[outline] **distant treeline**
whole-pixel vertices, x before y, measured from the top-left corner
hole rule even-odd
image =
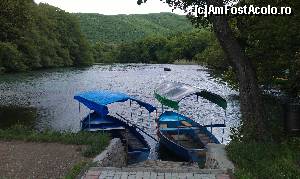
[[[118,44],[109,44],[101,42],[97,42],[93,47],[94,51],[94,57],[97,62],[104,63],[172,63],[177,60],[182,60],[198,62],[205,63],[208,61],[216,61],[210,64],[224,63],[224,56],[222,51],[218,44],[216,39],[212,32],[205,29],[200,30],[186,33],[180,33],[176,35],[169,37],[165,37],[155,36],[149,37],[133,42]],[[226,64],[218,64],[219,67]]]
[[[1,0],[0,7],[0,72],[12,72],[29,70],[42,68],[87,65],[93,63],[93,56],[88,42],[81,32],[79,22],[76,17],[57,8],[46,4],[37,5],[31,0]]]

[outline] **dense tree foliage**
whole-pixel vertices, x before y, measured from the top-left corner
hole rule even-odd
[[[293,11],[293,15],[289,16],[255,16],[251,17],[245,16],[235,17],[231,23],[237,27],[237,36],[243,45],[248,56],[256,67],[259,81],[260,84],[266,87],[272,87],[276,86],[285,91],[291,96],[295,96],[300,95],[300,61],[299,57],[300,49],[300,18],[299,14],[300,10],[300,2],[295,0],[282,0],[278,1],[262,0],[254,0],[248,1],[242,0],[239,5],[252,4],[256,6],[263,6],[267,4],[277,7],[290,6]]]
[[[159,37],[157,36],[149,37],[133,42],[128,43],[124,43],[117,45],[108,44],[100,42],[96,43],[94,47],[94,56],[96,61],[102,63],[168,63],[172,63],[177,60],[196,61],[207,64],[215,64],[211,62],[206,63],[208,58],[211,61],[215,61],[220,62],[219,58],[224,58],[223,54],[213,34],[208,30],[204,29],[187,33],[182,33],[169,37]]]
[[[45,4],[36,4],[31,0],[1,0],[0,7],[0,71],[11,72],[18,71],[22,71],[41,68],[69,66],[74,65],[78,66],[91,64],[93,61],[91,50],[87,41],[81,32],[79,24],[76,18],[72,15],[52,6]]]
[[[299,84],[300,78],[300,62],[299,58],[300,50],[300,34],[298,29],[300,29],[300,18],[298,15],[300,8],[300,2],[292,0],[286,1],[253,0],[251,1],[241,1],[237,6],[251,5],[262,6],[269,4],[276,7],[285,6],[290,6],[293,11],[293,15],[289,16],[238,16],[230,18],[230,26],[234,29],[235,35],[244,49],[247,55],[255,67],[258,78],[259,85],[263,86],[266,89],[272,89],[276,88],[282,90],[292,97],[299,96],[300,94],[300,88]],[[224,63],[224,55],[218,45],[209,49],[214,53],[205,52],[205,58],[197,58],[198,61],[207,64],[215,69],[222,70],[224,78],[236,86],[236,75],[233,74],[232,68],[228,63]],[[219,56],[219,58],[214,57]]]
[[[86,35],[89,40],[94,43],[100,41],[106,43],[112,43],[116,44],[133,42],[150,36],[167,36],[176,34],[179,32],[191,32],[194,28],[191,23],[187,20],[185,16],[182,16],[170,13],[139,14],[131,15],[112,15],[90,14],[83,14],[79,13],[75,14],[79,17],[82,30]]]

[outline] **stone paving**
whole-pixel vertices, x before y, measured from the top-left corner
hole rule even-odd
[[[230,178],[226,170],[214,169],[200,169],[194,164],[186,163],[182,162],[160,161],[151,161],[149,160],[144,162],[128,166],[123,168],[109,167],[92,167],[83,175],[82,179],[133,179],[131,178],[138,179],[167,179],[169,178],[182,179],[229,179]]]
[[[177,170],[179,169],[185,171],[198,171],[199,169],[199,168],[197,163],[181,162],[166,161],[156,160],[146,160],[146,161],[134,164],[127,166],[127,168],[142,168],[155,170],[159,170],[163,169],[165,171],[169,170],[172,171],[175,169]]]

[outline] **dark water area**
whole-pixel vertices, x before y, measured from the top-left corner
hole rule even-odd
[[[3,129],[12,127],[16,125],[21,125],[26,126],[32,128],[34,127],[35,121],[37,118],[37,110],[34,108],[28,107],[8,106],[4,106],[0,107],[0,129]]]
[[[75,132],[80,130],[80,121],[89,111],[81,105],[81,111],[78,110],[78,103],[72,97],[79,92],[93,90],[109,90],[123,92],[159,107],[160,105],[153,96],[153,92],[157,85],[164,81],[173,81],[185,83],[205,89],[218,94],[225,98],[228,102],[228,108],[226,112],[226,122],[227,126],[224,132],[220,129],[213,129],[215,135],[220,141],[223,136],[225,144],[229,142],[230,127],[239,126],[239,103],[236,97],[238,93],[228,87],[226,83],[220,81],[210,75],[205,67],[194,65],[156,65],[134,64],[117,64],[113,65],[95,65],[91,67],[79,69],[75,68],[54,69],[50,70],[25,73],[0,75],[0,127],[3,128],[9,127],[15,124],[25,124],[38,130],[49,129],[61,131],[73,131]],[[180,104],[180,108],[179,112],[192,118],[201,124],[222,123],[225,118],[224,111],[220,108],[206,100],[201,100],[197,101],[196,98],[191,97],[183,100]],[[131,107],[126,103],[114,104],[109,106],[110,111],[113,115],[116,112],[129,119],[131,111],[134,115],[132,119],[136,122],[146,121],[148,115],[146,111],[136,106]],[[154,122],[155,114],[151,114],[153,121],[151,121],[152,133],[156,131]],[[152,148],[157,149],[156,144],[152,139],[147,139],[151,144]],[[152,150],[152,157],[157,157],[156,150]],[[164,71],[165,67],[170,68],[172,71]]]

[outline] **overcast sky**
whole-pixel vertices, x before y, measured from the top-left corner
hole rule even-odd
[[[68,12],[96,13],[109,15],[122,14],[142,14],[151,13],[168,12],[172,12],[172,8],[165,4],[159,0],[148,0],[147,3],[141,5],[137,5],[137,0],[33,0],[37,3],[43,2],[60,8]],[[185,14],[181,11],[177,10],[173,12],[179,14]]]

